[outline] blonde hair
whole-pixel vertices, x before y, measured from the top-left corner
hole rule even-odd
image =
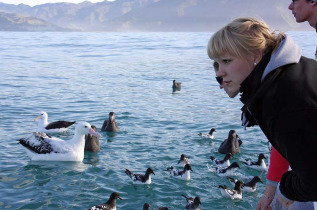
[[[211,59],[218,58],[222,55],[226,53],[236,57],[242,57],[247,56],[259,50],[264,54],[275,49],[283,38],[285,36],[281,33],[275,36],[275,32],[271,33],[269,28],[265,22],[252,18],[239,18],[234,20],[224,27],[218,31],[213,34],[209,41],[207,51],[208,55]]]

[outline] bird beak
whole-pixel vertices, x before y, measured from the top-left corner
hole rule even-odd
[[[101,136],[101,134],[100,134],[97,132],[96,132],[91,128],[90,127],[89,134],[96,136],[98,138],[102,137]]]
[[[35,122],[39,120],[41,117],[41,115],[37,116],[34,120]]]
[[[118,199],[122,200],[122,199],[119,195]]]

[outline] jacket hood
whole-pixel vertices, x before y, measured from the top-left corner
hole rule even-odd
[[[301,49],[294,41],[289,35],[285,35],[285,37],[280,44],[277,50],[273,53],[272,52],[271,58],[265,69],[261,79],[261,83],[267,75],[272,71],[280,67],[285,65],[294,63],[298,63],[300,59],[302,54],[302,50]]]

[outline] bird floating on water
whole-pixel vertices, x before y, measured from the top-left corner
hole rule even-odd
[[[224,197],[232,199],[242,199],[242,192],[241,188],[243,184],[244,183],[240,180],[238,180],[235,184],[235,185],[234,189],[230,189],[228,186],[224,185],[220,185],[217,187],[221,189],[221,193],[223,196]]]
[[[105,120],[102,126],[101,131],[114,132],[118,132],[119,130],[119,129],[116,122],[115,117],[115,113],[110,111],[108,120]]]
[[[236,168],[240,168],[239,164],[237,162],[233,162],[230,166],[226,168],[216,167],[216,171],[219,176],[233,176]]]
[[[242,189],[242,191],[249,192],[255,192],[256,190],[257,183],[259,182],[263,184],[263,182],[259,176],[254,176],[251,181],[247,182],[248,183],[243,182]],[[228,181],[229,180],[234,186],[235,184],[238,180],[239,179],[235,179],[231,177],[227,177]]]
[[[263,153],[260,153],[258,157],[258,160],[254,162],[249,160],[243,161],[241,161],[244,165],[250,168],[252,168],[256,170],[263,171],[267,170],[266,169],[266,164],[264,160],[265,158],[266,160],[266,158]]]
[[[180,166],[184,167],[186,164],[189,164],[189,158],[191,157],[184,155],[186,154],[181,154],[180,159],[178,161],[177,165]]]
[[[242,143],[241,139],[240,139],[235,130],[230,130],[228,136],[228,138],[222,142],[218,150],[219,153],[226,154],[228,153],[235,154],[240,152],[240,146]]]
[[[183,208],[186,210],[200,210],[201,200],[199,196],[196,196],[195,198],[184,196],[186,195],[181,195],[186,199],[187,203],[186,206]]]
[[[100,138],[90,134],[86,134],[85,137],[85,151],[95,152],[99,152],[100,150],[100,142],[99,140]],[[97,129],[94,125],[91,125],[91,127],[96,133]]]
[[[87,210],[116,210],[116,200],[118,199],[122,200],[122,199],[119,194],[120,193],[114,192],[110,195],[110,197],[106,203],[100,204],[92,207]]]
[[[44,161],[83,161],[84,157],[85,138],[85,134],[89,133],[99,138],[102,136],[93,130],[90,124],[86,122],[79,122],[75,128],[75,133],[72,139],[65,141],[61,139],[53,137],[41,132],[35,132],[29,137],[18,140],[20,144],[24,147],[27,153],[31,160]]]
[[[200,133],[198,135],[203,138],[208,139],[214,139],[214,132],[217,131],[213,128],[211,128],[210,132],[208,134]]]
[[[143,206],[143,210],[150,210],[150,204],[149,203],[145,203]],[[158,207],[157,210],[168,210],[168,207]]]
[[[192,170],[191,166],[189,165],[191,164],[187,164],[185,165],[183,170],[180,170],[176,169],[172,166],[168,168],[167,167],[167,171],[169,171],[171,176],[176,178],[188,181],[191,179],[190,173]]]
[[[125,173],[129,176],[133,183],[138,184],[151,184],[151,174],[155,175],[154,170],[153,172],[152,168],[149,168],[147,169],[145,174],[135,174],[130,171],[131,170],[125,169]]]
[[[225,159],[217,159],[213,156],[210,156],[211,161],[216,165],[220,167],[226,167],[230,166],[230,159],[232,159],[233,155],[231,153],[227,153],[224,158]]]
[[[179,82],[176,82],[176,80],[173,80],[173,85],[172,86],[173,92],[180,91],[181,89],[181,84],[183,83]]]
[[[48,122],[48,115],[46,112],[42,111],[41,111],[40,115],[35,118],[34,120],[35,122],[38,121],[38,126],[36,131],[38,132],[51,133],[55,133],[66,132],[70,126],[74,124],[76,121],[71,122],[65,121],[57,121],[49,123]]]

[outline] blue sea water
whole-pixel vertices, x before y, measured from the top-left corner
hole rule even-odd
[[[202,209],[254,209],[265,188],[265,184],[259,184],[256,193],[244,193],[242,201],[223,199],[217,186],[221,184],[230,185],[226,179],[218,176],[206,166],[211,165],[209,156],[224,157],[216,151],[221,142],[227,138],[229,130],[235,129],[243,141],[240,154],[235,155],[232,161],[240,161],[247,158],[255,159],[261,151],[269,158],[268,142],[258,127],[245,129],[241,127],[240,114],[241,103],[238,98],[230,100],[223,91],[218,88],[211,62],[206,53],[206,45],[212,33],[49,33],[0,32],[0,38],[0,155],[0,209],[86,209],[96,204],[106,202],[112,192],[117,191],[123,199],[117,201],[117,209],[133,210],[141,209],[145,202],[150,203],[154,210],[159,206],[166,206],[172,209],[183,209],[186,202],[182,195],[201,197]],[[115,134],[102,133],[100,153],[86,152],[83,163],[65,162],[38,162],[30,161],[25,152],[16,140],[27,136],[36,129],[36,124],[33,120],[42,110],[48,112],[49,120],[86,121],[100,129],[109,112],[114,110],[120,131]],[[182,153],[190,156],[190,161],[193,169],[191,181],[173,180],[165,170],[168,166],[175,165]],[[313,58],[317,41],[315,32],[288,32],[303,49],[303,55]],[[155,173],[151,185],[133,185],[123,170],[127,168],[134,172],[143,173],[148,167],[152,167]],[[244,178],[260,175],[264,181],[267,175],[242,167],[237,172],[237,177]],[[216,128],[215,140],[202,140],[197,134],[201,132],[207,133],[212,127]],[[181,91],[172,93],[172,79],[183,82]],[[58,136],[63,139],[71,139],[75,127],[71,127],[67,133]]]

